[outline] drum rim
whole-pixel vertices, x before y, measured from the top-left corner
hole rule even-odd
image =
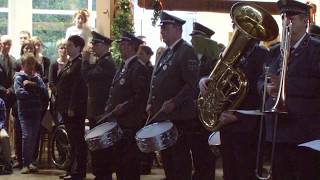
[[[149,124],[143,127],[138,131],[136,132],[135,139],[138,140],[142,139],[143,138],[139,138],[138,135],[141,131],[152,125],[153,126],[157,125],[158,124],[168,123],[172,125],[172,127],[176,127],[175,126],[170,120],[165,120],[167,121],[155,122],[151,124]],[[148,138],[152,138],[150,137],[145,137],[144,139]]]
[[[217,132],[212,132],[209,137],[208,140],[208,144],[211,146],[215,146],[217,145],[212,145],[210,142],[210,141],[212,138],[212,136],[213,138],[216,133],[219,133],[219,137],[220,135],[220,131],[215,131]]]
[[[85,136],[85,140],[92,139],[93,138],[97,138],[95,137],[88,138],[89,134],[96,129],[100,127],[102,127],[102,125],[109,124],[114,124],[114,127],[108,130],[114,129],[113,128],[119,125],[118,124],[118,123],[114,121],[107,121],[109,122],[105,122],[101,124],[100,124],[97,126],[91,129],[87,132]]]

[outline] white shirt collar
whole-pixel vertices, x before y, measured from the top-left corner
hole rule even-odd
[[[134,55],[129,58],[125,60],[125,63],[124,68],[127,68],[128,64],[138,55]]]
[[[172,44],[169,48],[172,50],[178,43],[182,38],[179,39]]]
[[[295,49],[299,46],[306,35],[308,33],[306,33],[294,44],[293,48]]]
[[[199,61],[203,56],[203,54],[199,53],[197,55]]]

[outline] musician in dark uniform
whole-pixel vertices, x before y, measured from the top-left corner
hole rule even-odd
[[[210,132],[204,128],[197,116],[197,118],[192,122],[192,129],[190,129],[192,133],[188,133],[188,139],[192,153],[193,164],[194,166],[193,180],[215,180],[215,158],[213,153],[212,153],[208,143],[208,137],[210,136]],[[201,77],[210,74],[214,66],[218,59],[220,50],[216,41],[210,39],[215,32],[201,24],[194,21],[193,26],[193,30],[190,36],[192,37],[191,41],[197,55],[199,61],[200,67],[199,72]],[[214,52],[213,56],[210,52]]]
[[[117,178],[120,180],[136,180],[140,179],[139,168],[139,151],[134,137],[136,133],[143,125],[146,119],[145,112],[145,108],[148,96],[148,92],[149,84],[148,80],[150,75],[145,67],[138,59],[136,54],[139,46],[143,41],[139,39],[132,34],[127,32],[124,32],[120,40],[119,39],[121,56],[123,63],[115,76],[112,83],[106,109],[107,112],[113,112],[113,117],[121,128],[124,134],[121,140],[113,147],[115,154],[115,161]]]
[[[87,96],[87,88],[84,80],[81,73],[81,69],[82,59],[81,52],[85,44],[84,40],[79,36],[75,35],[68,38],[67,43],[67,52],[70,57],[70,59],[64,68],[59,72],[57,79],[57,90],[56,109],[61,115],[63,119],[69,139],[71,146],[71,156],[72,160],[70,168],[68,171],[69,175],[63,179],[82,180],[86,175],[86,152],[87,150],[84,138],[85,123]]]
[[[225,180],[255,180],[255,168],[257,148],[257,144],[259,127],[258,123],[260,119],[260,116],[240,114],[241,113],[233,113],[226,111],[221,114],[219,119],[221,123],[226,124],[220,128],[221,148],[220,147],[223,163],[223,176]],[[235,66],[240,68],[245,75],[248,82],[248,92],[238,108],[242,110],[257,110],[260,106],[260,98],[257,89],[257,82],[259,77],[263,70],[263,63],[268,54],[267,50],[259,46],[257,41],[256,45],[247,51]],[[207,94],[209,90],[207,86],[209,79],[208,77],[203,77],[199,83],[200,90],[203,95]]]
[[[181,179],[188,180],[192,179],[192,167],[190,151],[187,140],[186,135],[190,130],[192,122],[196,117],[196,109],[194,101],[197,96],[197,85],[199,64],[197,58],[191,45],[181,38],[182,36],[182,27],[185,21],[169,14],[162,12],[160,16],[161,35],[167,47],[157,63],[153,72],[148,102],[146,110],[149,114],[153,115],[160,111],[162,112],[155,117],[155,121],[161,121],[170,120],[177,128],[179,132],[179,136],[177,142],[173,146],[161,151],[162,158],[166,177],[166,180],[174,180]]]
[[[91,129],[95,127],[99,116],[104,112],[104,108],[107,101],[110,87],[114,76],[116,71],[115,65],[112,59],[111,54],[109,51],[110,45],[111,47],[112,40],[94,31],[92,31],[91,49],[86,49],[88,50],[84,51],[83,50],[82,75],[86,83],[88,89],[87,112],[87,116],[89,120],[90,126]],[[109,153],[107,150],[103,149],[102,150],[98,150],[91,153],[92,159],[92,163],[93,173],[96,177],[97,180],[102,179],[107,170],[105,170],[107,161],[104,155]],[[90,54],[94,54],[97,62],[90,62]]]
[[[317,24],[313,24],[309,26],[309,33],[312,37],[319,38],[320,38],[320,26],[316,25]]]
[[[141,63],[144,64],[145,68],[147,69],[149,74],[148,84],[150,84],[152,72],[153,72],[153,67],[150,61],[151,56],[153,55],[153,51],[152,50],[149,46],[142,44],[141,46],[140,44],[137,54],[138,58]],[[155,157],[155,153],[148,153],[140,152],[140,174],[150,174],[151,172],[152,167],[154,158]]]
[[[320,43],[318,39],[311,36],[306,32],[308,21],[308,14],[309,6],[297,1],[278,1],[277,3],[281,13],[286,13],[289,19],[292,23],[291,39],[290,40],[291,48],[288,50],[290,54],[288,61],[286,83],[286,109],[287,113],[283,114],[278,113],[278,124],[276,140],[276,146],[272,180],[313,180],[320,179],[320,156],[319,152],[306,147],[298,146],[299,144],[315,140],[320,138],[320,96],[319,92],[320,88]],[[267,90],[269,97],[266,103],[266,108],[269,109],[274,105],[279,85],[282,60],[282,56],[280,52],[280,45],[276,45],[270,51],[271,56],[269,64],[271,77],[271,84],[267,86]],[[266,135],[267,141],[272,141],[272,136],[274,129],[275,112],[267,115],[266,124]],[[261,90],[263,84],[262,79],[259,84]]]

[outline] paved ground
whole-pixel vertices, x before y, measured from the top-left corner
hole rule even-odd
[[[38,173],[36,174],[20,174],[20,170],[15,170],[13,174],[9,175],[2,175],[0,176],[0,180],[58,180],[60,175],[64,174],[64,171],[60,170],[52,169],[40,169]],[[164,178],[164,174],[163,170],[158,168],[153,168],[152,171],[151,175],[143,175],[141,176],[141,180],[159,180],[163,178]],[[216,171],[216,180],[222,180],[222,172],[220,166]],[[93,180],[93,175],[89,173],[88,172],[86,180]],[[116,179],[115,177],[114,175],[114,179]]]

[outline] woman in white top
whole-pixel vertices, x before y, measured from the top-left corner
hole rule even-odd
[[[87,24],[89,16],[89,14],[88,10],[84,9],[80,9],[74,14],[73,19],[74,19],[73,21],[74,25],[68,28],[67,27],[65,39],[67,39],[71,36],[74,35],[78,35],[84,39],[86,44],[88,43],[89,38],[91,35],[91,30],[89,26]]]

